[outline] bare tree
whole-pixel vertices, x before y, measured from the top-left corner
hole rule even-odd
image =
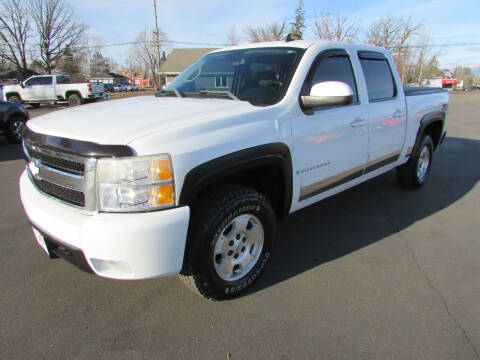
[[[279,41],[284,39],[287,34],[287,25],[285,21],[281,23],[273,23],[262,26],[255,27],[253,26],[249,26],[243,30],[248,37],[248,41],[253,42]]]
[[[313,21],[314,33],[317,38],[323,40],[349,42],[353,42],[357,40],[359,29],[358,23],[353,19],[339,14],[333,15],[329,13],[325,13],[315,17]]]
[[[160,88],[162,84],[159,72],[159,63],[161,67],[161,60],[157,59],[157,52],[155,42],[153,37],[155,36],[153,32],[142,31],[138,34],[131,52],[134,57],[136,63],[143,63],[146,75],[148,75],[152,80],[152,85],[156,88]],[[160,29],[158,33],[159,35],[160,43],[165,42],[167,39],[166,34]]]
[[[418,72],[420,77],[423,77],[422,71],[417,71],[414,61],[418,61],[420,54],[423,64],[426,60],[426,46],[416,44],[424,34],[422,33],[423,27],[422,23],[417,22],[411,17],[406,18],[398,17],[389,14],[373,23],[367,30],[367,43],[372,45],[384,47],[388,49],[392,52],[396,65],[403,83],[404,84],[410,81],[415,81],[419,78],[414,74]],[[422,51],[423,48],[423,55],[421,55]]]
[[[65,54],[65,49],[74,48],[81,40],[86,27],[83,23],[74,22],[74,17],[73,8],[64,0],[28,0],[30,11],[37,33],[37,40],[36,44],[37,50],[35,57],[38,63],[46,73],[51,74],[52,70],[56,68],[59,62]]]
[[[376,46],[388,48],[392,48],[397,46],[402,28],[402,20],[393,16],[389,13],[388,15],[371,24],[367,31],[367,38],[366,43]]]
[[[235,25],[233,25],[230,30],[226,38],[228,46],[229,45],[238,45],[240,41],[236,33]]]
[[[29,35],[30,26],[29,25],[29,17],[27,9],[23,1],[13,0],[0,0],[0,46],[2,46],[2,50],[0,53],[0,57],[5,61],[11,64],[21,71],[27,70],[27,61],[26,46]]]
[[[458,65],[455,69],[455,78],[459,80],[463,81],[463,87],[465,88],[470,86],[474,83],[475,79],[474,75],[471,68],[469,67]]]

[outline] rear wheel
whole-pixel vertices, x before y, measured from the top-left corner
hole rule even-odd
[[[68,103],[70,107],[81,105],[82,101],[81,97],[77,94],[72,94],[68,96]]]
[[[19,115],[14,115],[16,116],[13,116],[9,123],[9,125],[8,130],[6,135],[7,139],[10,143],[19,143],[21,140],[21,135],[20,133],[22,125],[25,121],[25,118]]]
[[[7,97],[7,101],[10,102],[16,103],[20,104],[22,102],[20,97],[17,95],[10,95]]]
[[[421,187],[427,180],[432,165],[434,145],[432,139],[429,135],[425,135],[422,139],[420,146],[411,157],[408,162],[396,168],[396,174],[400,185],[408,189],[416,189]]]
[[[181,276],[186,285],[197,293],[211,300],[219,300],[237,297],[251,286],[258,279],[271,256],[274,248],[274,240],[275,218],[273,210],[267,199],[257,191],[246,187],[234,185],[226,187],[203,198],[193,210],[184,263]]]
[[[40,107],[40,103],[29,103],[29,107],[30,106],[34,109],[38,108]]]

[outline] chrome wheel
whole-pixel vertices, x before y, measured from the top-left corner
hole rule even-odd
[[[11,130],[14,140],[19,141],[21,140],[21,135],[20,135],[23,122],[22,120],[13,120],[12,124],[11,125]]]
[[[422,149],[420,153],[417,165],[417,173],[416,171],[418,182],[423,183],[424,182],[428,172],[430,163],[430,159],[431,155],[428,146],[425,145]]]
[[[264,241],[264,230],[260,221],[256,216],[249,214],[244,214],[234,218],[228,225],[223,228],[215,244],[213,258],[215,270],[218,276],[225,281],[234,281],[239,279],[246,275],[255,265],[259,259],[262,252]]]

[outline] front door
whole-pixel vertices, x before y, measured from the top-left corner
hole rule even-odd
[[[53,83],[53,76],[40,76],[31,79],[25,83],[27,91],[25,92],[29,95],[24,100],[33,101],[40,101],[55,100],[55,93]]]
[[[292,212],[319,200],[331,194],[331,190],[344,184],[362,175],[367,161],[368,137],[368,114],[366,105],[362,103],[358,96],[358,88],[350,57],[344,50],[335,50],[320,54],[314,64],[306,80],[302,90],[302,95],[307,95],[314,84],[326,81],[340,81],[349,85],[353,89],[354,97],[352,104],[342,106],[302,111],[292,119],[294,149],[293,153],[295,166],[294,173],[296,187],[292,204]]]

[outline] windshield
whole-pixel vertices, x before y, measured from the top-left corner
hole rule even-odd
[[[247,101],[254,105],[263,106],[268,106],[279,102],[284,96],[304,50],[296,48],[254,48],[219,52],[206,55],[190,66],[162,90],[159,96],[214,97]]]

